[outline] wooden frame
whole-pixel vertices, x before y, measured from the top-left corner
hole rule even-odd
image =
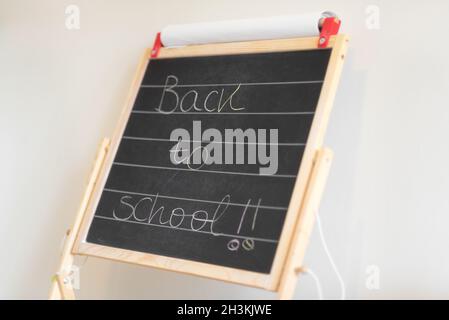
[[[73,255],[88,255],[191,274],[280,292],[279,297],[284,299],[290,298],[294,291],[296,280],[301,268],[307,242],[313,225],[314,215],[324,186],[332,156],[330,151],[322,148],[322,144],[345,55],[347,39],[344,35],[331,36],[329,47],[333,48],[317,107],[300,168],[293,191],[270,275],[187,260],[167,257],[92,244],[85,242],[86,236],[110,169],[150,57],[151,50],[146,51],[140,63],[123,111],[111,142],[103,142],[92,175],[73,228],[66,242],[60,267],[50,295],[51,299],[64,297],[63,282],[67,267],[73,263]],[[318,37],[301,38],[190,46],[178,48],[161,48],[158,59],[193,56],[237,54],[317,49]]]

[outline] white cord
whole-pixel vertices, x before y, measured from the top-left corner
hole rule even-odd
[[[341,289],[341,294],[340,298],[341,300],[345,300],[346,294],[346,289],[345,284],[341,275],[331,255],[325,239],[321,224],[321,222],[320,218],[318,214],[316,214],[318,230],[322,243],[324,249],[327,255],[333,269],[340,283]],[[313,278],[317,276],[311,274]],[[317,285],[318,287],[319,282],[318,280]],[[321,291],[321,288],[318,290]]]
[[[63,237],[60,241],[59,250],[61,255],[62,255],[66,239],[67,239],[67,232],[65,232]]]
[[[319,299],[319,300],[323,300],[322,286],[321,285],[320,281],[318,277],[311,269],[307,268],[302,271],[306,274],[310,275],[314,280],[317,288],[317,292]]]
[[[84,260],[83,261],[78,267],[80,270],[83,266],[84,267],[88,260],[89,256],[85,255],[87,256],[84,256]]]

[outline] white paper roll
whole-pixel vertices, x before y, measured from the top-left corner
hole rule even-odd
[[[161,32],[161,38],[162,44],[166,47],[172,47],[199,44],[262,40],[314,36],[319,35],[319,28],[321,19],[326,17],[335,16],[332,12],[320,12],[297,15],[279,16],[265,18],[234,20],[188,24],[174,25],[170,25],[164,28]]]

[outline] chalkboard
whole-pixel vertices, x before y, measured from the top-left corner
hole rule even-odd
[[[270,273],[293,189],[306,145],[331,54],[331,48],[295,51],[155,59],[149,62],[88,230],[86,242],[111,247],[262,273]],[[226,132],[238,133],[238,129],[248,134],[241,140],[227,140]],[[190,134],[181,140],[179,133]]]

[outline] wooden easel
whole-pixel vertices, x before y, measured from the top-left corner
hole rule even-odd
[[[331,150],[326,147],[317,151],[304,200],[299,218],[295,228],[295,236],[292,240],[289,251],[288,258],[285,264],[278,292],[278,299],[291,299],[294,293],[298,276],[302,272],[305,249],[312,230],[315,217],[326,182],[332,160],[333,154]],[[75,300],[75,293],[70,280],[70,275],[74,262],[73,246],[83,218],[92,195],[93,190],[107,154],[110,142],[110,139],[104,138],[99,147],[91,174],[84,194],[74,222],[72,228],[68,230],[64,245],[58,270],[53,278],[50,292],[49,299],[54,300]]]
[[[292,196],[290,206],[292,213],[287,224],[289,229],[288,235],[280,239],[282,245],[279,249],[282,253],[278,258],[277,268],[270,284],[264,285],[265,278],[259,278],[252,282],[253,274],[244,273],[240,276],[233,277],[229,269],[219,272],[211,266],[195,262],[185,261],[178,265],[168,258],[160,257],[156,261],[150,257],[146,258],[143,254],[135,253],[127,255],[127,259],[121,259],[114,248],[90,249],[80,250],[75,246],[83,231],[83,227],[86,223],[85,218],[92,214],[92,201],[98,196],[105,170],[110,163],[126,121],[127,112],[130,112],[148,60],[151,55],[151,51],[146,52],[139,67],[126,105],[118,127],[112,139],[105,138],[99,148],[93,169],[72,228],[68,231],[59,266],[53,279],[49,299],[74,299],[75,295],[70,280],[70,275],[76,254],[93,255],[123,261],[205,276],[221,280],[261,287],[278,293],[278,299],[292,299],[298,276],[303,270],[303,260],[306,248],[313,226],[316,214],[332,160],[332,151],[322,147],[325,132],[319,125],[325,126],[329,117],[332,103],[336,90],[339,76],[345,55],[347,38],[343,35],[332,36],[329,42],[334,49],[330,58],[328,72],[318,104],[318,116],[320,120],[312,129],[309,138],[308,148],[301,164],[303,175]],[[178,57],[196,55],[266,52],[272,50],[295,50],[299,48],[314,48],[319,38],[299,38],[264,41],[256,41],[249,43],[240,43],[186,47],[181,50],[167,48],[162,51],[163,57]],[[163,267],[166,260],[172,268]],[[201,273],[192,271],[202,267]]]

